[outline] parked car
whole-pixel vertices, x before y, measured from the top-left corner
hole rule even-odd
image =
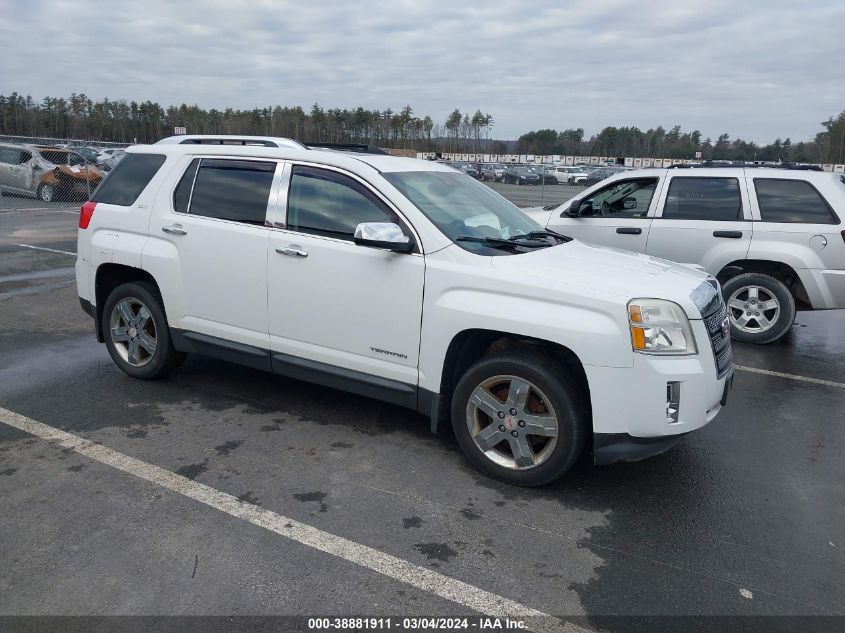
[[[110,171],[119,161],[125,153],[125,149],[121,148],[105,148],[100,151],[97,156],[96,163],[101,170]]]
[[[516,485],[541,485],[562,476],[587,449],[597,463],[637,459],[666,450],[686,434],[711,422],[725,402],[733,371],[724,307],[716,280],[697,269],[582,243],[544,229],[490,188],[434,162],[383,155],[310,149],[291,139],[261,138],[262,146],[220,142],[257,139],[179,135],[149,146],[133,146],[80,211],[75,279],[82,308],[95,319],[95,333],[122,372],[139,379],[158,378],[177,368],[187,353],[199,353],[391,402],[427,414],[435,431],[449,423],[469,460],[485,473]]]
[[[495,165],[491,163],[485,163],[481,165],[480,172],[480,179],[484,181],[496,181],[495,169]]]
[[[540,177],[532,170],[524,166],[517,165],[513,166],[509,166],[502,175],[502,182],[520,185],[535,185],[540,184]]]
[[[457,163],[457,168],[464,173],[476,179],[480,179],[480,173],[473,164],[466,163]]]
[[[533,165],[528,167],[537,174],[542,184],[551,184],[555,185],[558,184],[558,180],[552,166],[548,165]]]
[[[621,167],[598,167],[589,171],[583,183],[586,186],[591,186],[609,177],[625,172],[626,170]]]
[[[92,165],[86,164],[84,160],[76,151],[62,148],[28,145],[0,144],[0,187],[9,192],[34,196],[47,203],[56,200],[86,199],[99,184],[103,177],[101,172]]]
[[[783,337],[791,328],[798,309],[845,309],[845,233],[841,222],[845,214],[845,182],[842,175],[807,170],[729,167],[725,168],[649,169],[625,172],[608,178],[563,204],[527,210],[530,215],[546,227],[589,242],[631,250],[684,263],[700,265],[719,280],[729,309],[732,338],[749,343],[768,343]]]
[[[560,183],[564,183],[572,186],[584,184],[588,176],[587,172],[582,169],[577,167],[556,165],[554,168],[557,179]]]
[[[81,157],[86,164],[97,165],[97,161],[99,154],[99,149],[83,146],[72,146],[67,149],[69,149]]]

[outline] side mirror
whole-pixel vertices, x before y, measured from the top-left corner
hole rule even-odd
[[[562,212],[560,217],[578,217],[581,201],[576,199]]]
[[[629,210],[637,208],[637,199],[633,197],[627,197],[622,200],[623,210]]]
[[[399,225],[391,222],[366,222],[357,224],[352,241],[357,245],[383,249],[399,253],[409,253],[414,250],[415,243],[411,236],[405,234]]]

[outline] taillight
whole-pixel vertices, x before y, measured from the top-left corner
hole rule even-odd
[[[79,220],[79,225],[78,225],[80,229],[87,229],[92,217],[96,206],[96,202],[90,201],[86,201],[81,208]]]

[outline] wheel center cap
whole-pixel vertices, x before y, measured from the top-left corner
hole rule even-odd
[[[133,339],[137,337],[137,332],[136,328],[133,327],[129,329],[128,333],[129,337]]]
[[[510,415],[505,417],[504,423],[508,430],[512,430],[516,427],[517,423],[516,418]]]

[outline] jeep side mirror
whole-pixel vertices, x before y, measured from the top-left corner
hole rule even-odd
[[[560,217],[578,217],[581,201],[576,199],[561,213]]]
[[[391,222],[366,222],[357,224],[352,241],[357,245],[383,249],[399,253],[409,253],[413,251],[415,243],[412,237],[404,233],[400,226]]]

